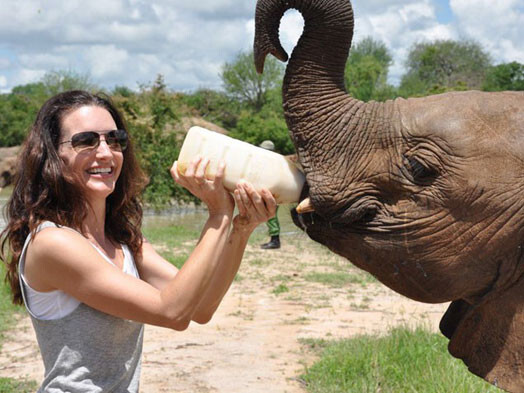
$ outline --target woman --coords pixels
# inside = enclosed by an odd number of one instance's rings
[[[38,392],[138,392],[143,329],[145,323],[181,330],[186,329],[192,320],[202,324],[209,321],[230,285],[239,267],[248,238],[257,225],[274,215],[276,203],[269,191],[256,192],[250,184],[238,184],[233,197],[222,186],[223,164],[212,181],[203,176],[209,160],[197,158],[189,166],[184,176],[178,173],[176,161],[171,169],[173,179],[205,203],[209,211],[199,242],[180,271],[156,253],[141,233],[142,212],[139,198],[144,182],[133,153],[133,148],[121,116],[107,99],[81,91],[71,91],[57,95],[45,103],[39,112],[21,153],[20,169],[7,210],[8,225],[4,232],[3,251],[9,244],[9,259],[3,254],[15,304],[24,301],[33,322],[45,367],[45,378]],[[239,214],[233,219],[235,201]]]

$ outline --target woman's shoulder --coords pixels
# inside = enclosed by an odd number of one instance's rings
[[[32,253],[37,256],[44,256],[59,255],[65,252],[76,250],[76,248],[85,244],[85,238],[78,232],[70,228],[56,225],[55,223],[45,222],[40,224],[36,232],[32,237],[31,241],[28,246]]]
[[[38,229],[27,246],[27,252],[25,256],[22,268],[28,284],[37,291],[46,292],[53,290],[62,288],[59,283],[71,278],[66,273],[73,274],[77,269],[79,265],[89,257],[90,250],[86,244],[86,240],[79,233],[64,227],[58,227],[53,225]]]

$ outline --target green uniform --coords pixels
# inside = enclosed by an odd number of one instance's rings
[[[267,225],[269,234],[269,236],[279,236],[280,232],[280,227],[277,214],[278,212],[278,205],[277,207],[275,215],[275,216],[267,221]]]

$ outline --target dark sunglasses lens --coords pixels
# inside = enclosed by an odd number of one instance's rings
[[[113,148],[118,148],[123,151],[127,148],[128,140],[127,132],[124,130],[117,130],[109,132],[106,136],[106,140],[108,144],[109,145]]]
[[[71,140],[71,144],[74,149],[82,150],[83,149],[96,147],[98,145],[100,137],[98,133],[94,132],[83,132],[73,135]]]

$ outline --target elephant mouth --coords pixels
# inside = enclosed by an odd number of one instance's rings
[[[294,223],[296,223],[294,224],[303,230],[303,231],[307,231],[307,229],[315,223],[315,214],[313,213],[299,213],[295,207],[291,211],[291,215]]]
[[[303,188],[301,193],[300,202],[296,207],[291,210],[291,214],[294,224],[305,232],[316,223],[320,223],[323,221],[322,217],[315,213],[315,209],[311,201],[309,194],[310,189],[309,185],[306,181]]]
[[[296,207],[291,210],[292,219],[296,226],[309,233],[313,231],[318,232],[321,236],[325,231],[348,232],[361,232],[372,227],[376,228],[379,223],[376,219],[379,208],[373,203],[331,204],[327,200],[323,203],[318,201],[311,197],[309,185],[306,183],[301,193],[300,203]]]
[[[320,236],[328,230],[334,230],[343,231],[347,229],[347,225],[341,222],[337,222],[333,217],[329,218],[324,214],[317,210],[313,204],[309,195],[309,185],[306,183],[301,195],[301,201],[295,208],[291,209],[291,214],[294,224],[302,230],[311,235],[313,232],[317,232]]]

